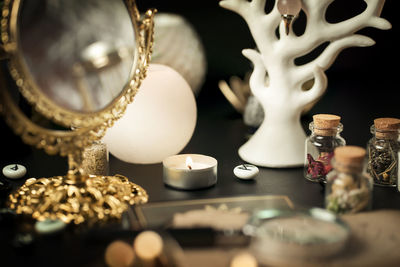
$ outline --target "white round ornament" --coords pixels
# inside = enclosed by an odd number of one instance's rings
[[[126,112],[123,117],[119,120],[108,130],[102,142],[106,143],[110,153],[121,160],[132,163],[147,164],[158,163],[169,156],[177,154],[184,148],[191,138],[195,128],[197,117],[197,109],[195,99],[190,87],[183,77],[176,71],[168,66],[157,64],[150,64],[147,75],[137,93],[132,104],[128,105]]]
[[[55,220],[47,219],[43,221],[39,221],[35,223],[35,229],[38,233],[43,234],[50,234],[55,233],[62,230],[66,227],[66,223],[61,220]]]
[[[259,172],[259,170],[256,166],[248,164],[243,164],[235,167],[233,173],[234,171],[234,174],[237,178],[245,180],[253,179]]]
[[[27,171],[25,167],[23,165],[17,164],[11,164],[6,166],[5,166],[2,171],[3,175],[8,178],[13,179],[17,179],[21,178],[25,175]]]

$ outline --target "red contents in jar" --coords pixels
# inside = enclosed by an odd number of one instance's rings
[[[311,174],[311,178],[312,178],[316,179],[324,176],[332,170],[331,160],[333,156],[333,152],[322,152],[319,157],[315,160],[313,158],[310,154],[307,154],[308,165],[307,172],[309,174]]]

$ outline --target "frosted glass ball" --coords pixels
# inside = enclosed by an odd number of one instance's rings
[[[202,41],[192,24],[191,24],[183,17],[177,14],[169,13],[156,13],[154,20],[155,25],[154,38],[154,42],[152,58],[152,62],[155,63],[170,66],[183,76],[189,84],[195,94],[197,96],[204,82],[207,66],[206,57]]]
[[[190,87],[184,78],[176,71],[168,66],[157,64],[150,64],[147,75],[133,101],[127,108],[126,112],[123,117],[114,124],[114,126],[107,130],[106,134],[102,141],[107,144],[109,152],[122,161],[133,163],[146,164],[159,163],[166,157],[177,154],[183,149],[190,140],[192,136],[196,125],[197,115],[197,109],[194,95]]]

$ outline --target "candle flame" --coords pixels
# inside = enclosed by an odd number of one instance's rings
[[[192,169],[193,161],[191,157],[189,155],[186,159],[186,166],[191,170]]]

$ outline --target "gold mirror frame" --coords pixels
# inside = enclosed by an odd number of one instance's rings
[[[10,60],[9,65],[10,73],[26,100],[40,113],[46,117],[66,127],[91,127],[106,123],[108,127],[112,126],[114,121],[119,118],[125,109],[127,104],[131,102],[136,93],[141,81],[144,77],[150,54],[151,54],[152,41],[146,43],[146,39],[152,38],[149,32],[153,30],[152,19],[154,10],[150,10],[146,12],[146,16],[142,21],[136,6],[135,0],[120,0],[125,2],[131,19],[135,35],[135,49],[133,66],[128,81],[129,81],[120,95],[104,108],[99,111],[87,113],[81,113],[66,109],[56,104],[42,92],[31,75],[23,56],[19,48],[19,41],[18,18],[22,0],[5,0],[3,6],[1,24],[1,38],[3,45],[4,52]],[[147,51],[151,52],[146,54]]]
[[[114,122],[122,116],[128,104],[131,103],[142,81],[145,77],[152,50],[154,25],[153,18],[156,10],[148,10],[141,19],[134,0],[124,0],[131,17],[135,30],[135,60],[131,73],[131,77],[123,91],[113,102],[104,109],[98,112],[84,114],[70,111],[59,107],[44,95],[36,86],[26,69],[17,46],[17,18],[21,0],[4,0],[1,23],[1,39],[4,45],[0,47],[0,59],[8,59],[9,74],[15,81],[21,93],[37,111],[55,122],[68,127],[74,126],[75,130],[67,131],[59,131],[47,129],[35,124],[23,114],[14,102],[7,89],[4,75],[0,70],[0,111],[4,116],[7,123],[27,144],[41,148],[51,155],[58,154],[68,157],[68,175],[37,179],[33,178],[28,179],[22,187],[9,196],[9,206],[19,214],[29,215],[38,220],[53,219],[60,219],[67,223],[74,222],[75,224],[86,223],[90,224],[120,218],[122,213],[131,205],[147,202],[148,198],[146,191],[123,176],[119,175],[111,176],[98,176],[85,174],[81,167],[83,150],[94,142],[101,139],[104,135],[107,128],[112,126]]]

